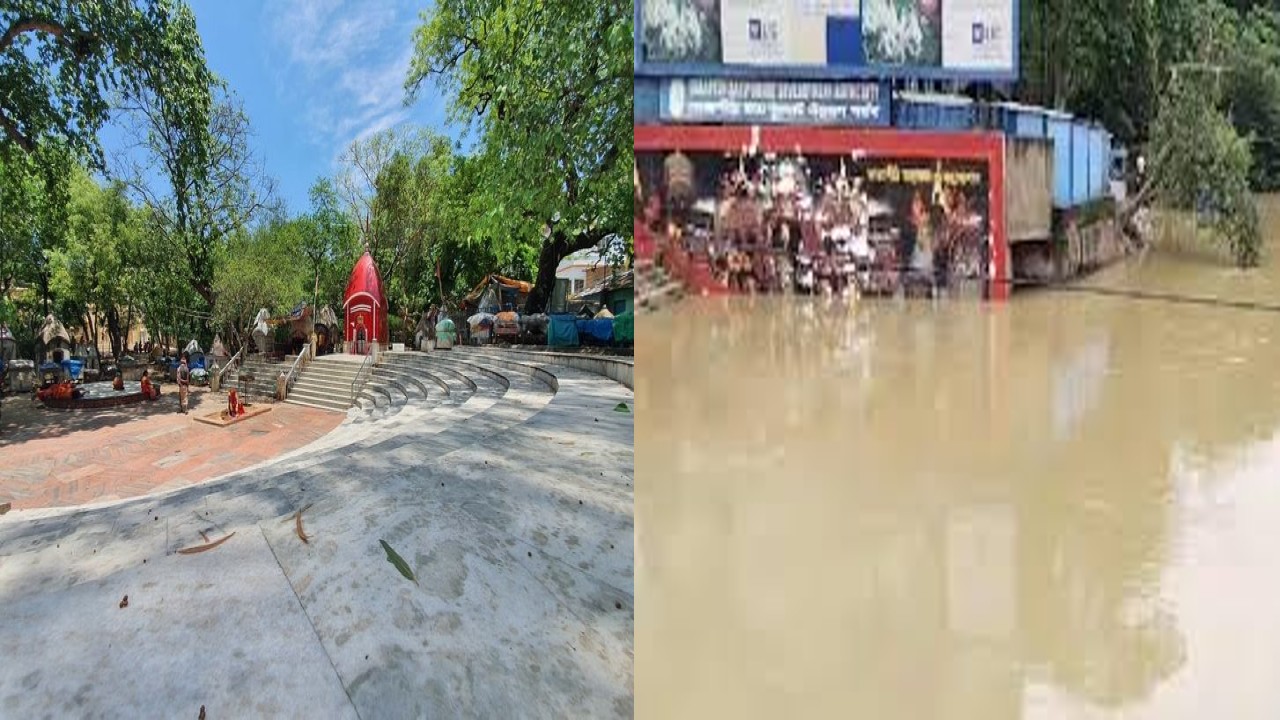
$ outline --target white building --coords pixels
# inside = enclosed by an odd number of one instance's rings
[[[587,273],[590,269],[600,267],[607,267],[607,261],[596,248],[588,248],[571,254],[562,259],[556,270],[556,280],[568,280],[567,289],[569,295],[581,292],[587,286]]]

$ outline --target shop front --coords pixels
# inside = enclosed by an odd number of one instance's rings
[[[637,198],[641,201],[643,230],[652,240],[658,256],[697,289],[708,292],[831,294],[974,294],[993,299],[1007,298],[1009,268],[1004,202],[1004,137],[998,133],[970,132],[941,133],[875,128],[804,126],[656,124],[635,127]]]

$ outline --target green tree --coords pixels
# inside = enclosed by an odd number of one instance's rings
[[[555,268],[566,254],[595,245],[612,233],[630,235],[632,143],[632,3],[614,0],[587,3],[574,0],[439,0],[415,33],[415,51],[406,84],[410,102],[424,81],[433,80],[451,94],[451,116],[455,121],[478,124],[480,140],[475,179],[482,212],[475,220],[474,235],[489,239],[500,238],[539,245],[536,281],[525,311],[544,311],[553,288]]]
[[[128,100],[149,91],[167,98],[179,126],[207,115],[209,106],[209,75],[193,16],[186,4],[169,0],[99,0],[95,2],[63,2],[59,0],[8,0],[0,11],[0,145],[16,146],[29,153],[45,145],[58,145],[102,168],[102,153],[96,135],[109,114],[113,92]]]
[[[223,93],[201,125],[187,125],[188,119],[173,116],[177,109],[167,96],[145,92],[132,108],[135,121],[129,129],[136,142],[136,151],[122,159],[118,174],[125,178],[150,214],[152,227],[184,262],[183,276],[206,313],[216,300],[213,278],[218,255],[231,235],[247,226],[273,202],[274,184],[248,146],[251,129],[241,103],[232,95]]]
[[[30,154],[0,147],[0,295],[6,294],[16,285],[35,286],[44,313],[50,312],[52,299],[47,254],[64,243],[69,193],[69,179],[75,166],[69,151],[54,144],[45,144]]]
[[[68,325],[74,325],[73,318],[81,318],[87,338],[97,338],[99,328],[105,328],[111,344],[110,353],[117,358],[126,350],[127,333],[147,305],[152,288],[164,285],[163,265],[157,262],[157,249],[145,231],[144,216],[129,200],[124,184],[116,181],[101,187],[82,167],[71,176],[65,243],[47,252],[51,276],[50,285]]]
[[[1236,36],[1235,53],[1230,62],[1231,70],[1227,80],[1227,95],[1231,118],[1238,131],[1250,138],[1254,163],[1250,170],[1250,181],[1255,190],[1268,191],[1280,190],[1280,12],[1271,9],[1255,8],[1240,20],[1240,32]]]
[[[309,225],[302,237],[301,252],[306,258],[314,278],[312,292],[316,308],[324,306],[340,307],[350,271],[361,254],[357,228],[341,208],[341,202],[331,180],[322,177],[317,179],[308,192],[312,210],[307,217]]]
[[[1150,187],[1161,202],[1175,209],[1208,211],[1212,228],[1226,243],[1239,266],[1255,266],[1260,259],[1261,237],[1257,209],[1248,183],[1251,155],[1248,140],[1241,137],[1217,106],[1221,96],[1221,84],[1217,73],[1199,67],[1190,67],[1177,73],[1167,87],[1152,133],[1152,146],[1158,149]]]
[[[311,275],[301,262],[303,237],[310,223],[305,220],[289,220],[277,218],[263,224],[251,232],[238,229],[229,236],[224,255],[215,272],[213,286],[215,298],[213,320],[216,325],[230,328],[241,337],[246,336],[250,323],[260,309],[265,308],[274,314],[286,313],[304,294],[309,295]]]
[[[395,154],[376,178],[375,217],[378,235],[384,250],[378,266],[386,268],[387,294],[396,311],[405,310],[416,312],[425,308],[429,298],[437,297],[433,259],[439,255],[437,247],[449,230],[444,224],[433,201],[437,195],[445,192],[453,166],[453,153],[449,139],[430,133],[423,133],[416,157],[403,151]]]

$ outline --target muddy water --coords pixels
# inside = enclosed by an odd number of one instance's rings
[[[1280,718],[1280,413],[1280,313],[1048,292],[1021,295],[1008,305],[893,303],[843,305],[784,299],[699,300],[641,320],[637,388],[637,709],[642,717],[773,717],[830,716],[869,718]],[[1090,278],[1092,285],[1280,302],[1280,266],[1244,274],[1199,260],[1153,254]]]

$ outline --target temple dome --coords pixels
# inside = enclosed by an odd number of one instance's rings
[[[348,303],[354,295],[361,293],[367,293],[374,299],[376,306],[386,308],[385,298],[382,292],[380,277],[375,263],[370,253],[367,250],[357,262],[354,267],[344,294],[345,299]]]

